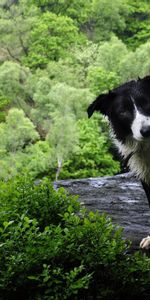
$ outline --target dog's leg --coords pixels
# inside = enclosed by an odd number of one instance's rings
[[[141,181],[142,185],[147,197],[149,204],[150,207],[150,185],[149,185],[143,181]]]
[[[150,236],[145,237],[147,238],[143,238],[140,244],[140,248],[142,249],[146,249],[146,250],[150,249]],[[150,185],[146,184],[145,182],[141,181],[142,185],[147,197],[149,204],[150,207]]]

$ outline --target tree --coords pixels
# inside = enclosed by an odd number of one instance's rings
[[[50,61],[48,64],[46,69],[48,77],[50,78],[52,85],[54,85],[58,83],[64,83],[71,87],[73,87],[77,89],[79,88],[83,88],[86,86],[84,72],[83,68],[80,64],[75,62],[75,58],[70,59],[66,57],[65,59],[60,59],[58,62],[54,61]],[[72,56],[74,56],[74,53],[72,53]],[[76,50],[74,49],[72,52],[73,52]]]
[[[34,144],[28,145],[25,149],[22,154],[22,166],[21,168],[22,172],[29,174],[34,178],[44,177],[42,176],[47,175],[52,179],[54,179],[54,174],[55,160],[53,156],[53,151],[48,142],[46,141],[38,141]]]
[[[75,120],[86,116],[86,110],[90,102],[95,96],[87,89],[80,89],[75,88],[63,83],[58,83],[51,87],[51,80],[47,77],[41,77],[36,84],[36,91],[33,95],[33,99],[35,104],[31,111],[31,117],[34,122],[37,126],[41,126],[45,135],[47,134],[51,125],[51,121],[54,113],[59,113],[63,115],[70,114],[74,116]]]
[[[109,40],[113,32],[117,33],[118,32],[122,32],[125,28],[125,17],[128,13],[128,5],[126,0],[117,0],[113,3],[112,0],[92,0],[92,5],[90,17],[88,22],[86,26],[88,37],[96,42],[104,40]]]
[[[34,176],[48,173],[53,180],[57,168],[56,177],[91,176],[114,174],[118,167],[110,154],[109,140],[102,128],[99,135],[96,121],[91,122],[86,120],[86,111],[88,106],[97,94],[113,88],[122,82],[138,76],[144,76],[150,72],[149,59],[149,43],[142,45],[133,52],[127,48],[122,39],[129,44],[127,38],[133,33],[132,27],[135,22],[129,20],[129,16],[133,17],[135,12],[136,22],[140,24],[140,28],[133,36],[144,41],[148,38],[149,34],[147,29],[149,12],[147,0],[134,1],[118,0],[114,3],[109,0],[71,0],[2,0],[0,4],[0,42],[1,46],[0,55],[0,124],[1,140],[0,144],[1,172],[7,178],[19,172],[27,171]],[[103,127],[103,122],[100,118],[99,126]],[[100,145],[102,155],[98,154]],[[15,108],[13,114],[11,108]],[[126,34],[125,39],[122,32]]]
[[[93,118],[92,120],[86,120],[86,119],[78,121],[79,141],[78,148],[64,164],[64,166],[60,174],[60,178],[81,178],[101,176],[108,175],[112,175],[118,173],[120,169],[119,162],[115,161],[109,151],[110,145],[111,145],[108,136],[108,130],[104,134],[103,129],[106,128],[106,124],[101,118],[100,125],[99,129],[99,122],[97,118]]]
[[[66,114],[58,112],[53,114],[52,122],[49,133],[47,136],[47,141],[49,142],[50,146],[53,150],[53,156],[55,159],[57,163],[56,180],[58,180],[59,175],[61,171],[63,164],[65,160],[69,159],[70,155],[74,152],[77,147],[78,139],[78,133],[77,131],[75,119],[73,115],[69,114],[66,111]]]
[[[117,75],[116,76],[120,77],[120,74],[118,73],[119,67],[121,62],[124,58],[129,52],[125,44],[119,39],[114,35],[113,35],[109,41],[106,41],[102,43],[95,43],[89,42],[86,46],[82,46],[75,49],[73,49],[75,58],[74,60],[76,64],[80,65],[80,68],[82,68],[85,80],[85,85],[89,87],[89,80],[87,77],[91,69],[96,67],[101,68],[108,73],[111,72]]]
[[[88,72],[88,68],[92,65],[94,64],[97,59],[98,50],[99,46],[99,44],[94,43],[90,41],[88,41],[87,40],[86,45],[81,45],[77,47],[78,46],[73,47],[72,51],[73,55],[73,66],[79,66],[82,71],[83,77],[85,81],[85,79],[86,77]]]
[[[91,93],[88,89],[75,88],[63,83],[58,83],[52,87],[49,93],[49,97],[50,101],[47,105],[47,109],[49,109],[49,114],[50,118],[52,113],[53,115],[53,112],[59,111],[63,114],[73,114],[76,120],[79,119],[84,118],[86,115],[86,111],[87,107],[95,95]]]
[[[50,122],[49,111],[48,106],[51,101],[49,95],[51,88],[51,82],[47,75],[46,77],[42,74],[41,78],[37,77],[34,78],[32,85],[34,82],[35,84],[35,87],[31,96],[33,98],[34,104],[31,110],[31,117],[34,123],[37,127],[40,133],[41,138],[45,139],[46,134],[48,131]],[[35,78],[38,80],[35,82]]]
[[[3,95],[2,91],[0,91],[0,122],[4,122],[5,120],[6,114],[6,110],[8,109],[10,102],[10,100],[6,97]]]
[[[115,36],[111,36],[113,37],[108,41],[105,41],[105,42],[99,45],[97,52],[97,56],[95,60],[94,65],[99,67],[100,66],[104,68],[107,72],[116,72],[117,75],[118,71],[118,70],[120,63],[128,53],[128,50],[125,44]]]
[[[36,18],[39,16],[38,9],[34,6],[28,5],[28,0],[21,0],[17,1],[12,1],[9,4],[8,1],[3,1],[0,6],[0,43],[3,53],[2,60],[9,59],[19,62],[21,61],[21,56],[28,56],[28,44],[29,36],[31,31],[34,26]]]
[[[41,8],[42,12],[49,11],[54,13],[58,15],[60,14],[72,18],[75,22],[77,24],[80,26],[86,22],[88,18],[91,8],[91,1],[89,0],[86,1],[82,0],[74,0],[70,1],[66,0],[33,0],[32,2],[36,5]]]
[[[126,27],[123,33],[124,34],[119,35],[126,44],[132,49],[134,49],[146,42],[150,39],[150,5],[149,0],[142,0],[136,1],[138,0],[131,0],[133,1],[128,1],[128,14],[126,18]]]
[[[29,47],[29,54],[25,61],[31,67],[42,67],[42,68],[46,66],[50,60],[54,60],[58,61],[60,57],[64,57],[67,54],[69,54],[69,50],[73,44],[81,42],[83,39],[78,32],[78,28],[74,24],[73,20],[69,17],[55,14],[50,12],[47,12],[42,14],[40,18],[37,21],[30,35],[29,44],[28,49]]]
[[[9,179],[16,176],[21,175],[28,174],[30,177],[35,178],[39,178],[45,176],[43,175],[47,175],[52,179],[54,179],[54,161],[52,155],[52,150],[46,141],[38,141],[34,144],[28,144],[24,149],[20,148],[15,152],[7,152],[2,151],[2,148],[0,148],[0,179]]]
[[[101,67],[90,67],[89,70],[87,78],[88,81],[92,92],[97,95],[101,93],[103,93],[107,92],[117,86],[120,82],[120,78],[116,73],[111,71],[109,72],[104,69]]]
[[[150,54],[150,42],[146,42],[148,43],[142,45],[139,47],[134,51],[130,51],[122,60],[118,69],[118,73],[122,76],[122,81],[124,82],[128,80],[135,79],[139,77],[143,77],[150,74],[150,64],[149,60]]]
[[[6,118],[6,122],[0,124],[0,132],[1,136],[0,145],[0,149],[4,151],[4,153],[11,152],[15,152],[19,149],[23,148],[24,147],[28,144],[34,142],[39,139],[39,136],[32,122],[26,117],[25,116],[23,111],[15,108],[9,110],[8,115]]]
[[[21,101],[25,100],[26,91],[25,90],[26,80],[30,73],[29,69],[21,66],[21,65],[15,62],[7,61],[0,66],[0,88],[2,95],[12,104],[10,105],[15,105],[19,106],[21,105]]]
[[[36,142],[40,138],[32,122],[24,115],[23,111],[14,108],[9,111],[4,124],[4,122],[0,124],[0,133],[1,137],[0,142],[0,166],[1,164],[0,173],[0,178],[8,179],[18,174],[18,173],[23,174],[23,170],[30,171],[34,168],[31,165],[29,168],[29,162],[34,159],[32,154],[32,158],[24,152],[27,146],[31,145]],[[38,167],[34,175],[38,173]],[[38,162],[37,165],[38,166]]]
[[[32,99],[29,94],[27,85],[27,81],[31,74],[29,69],[20,65],[20,64],[15,62],[9,61],[5,61],[0,67],[0,99],[1,121],[4,121],[8,110],[12,107],[16,107],[23,110],[26,115],[26,116],[30,118],[30,114],[31,106],[33,106],[33,102]]]

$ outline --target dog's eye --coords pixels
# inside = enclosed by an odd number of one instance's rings
[[[129,116],[129,112],[125,111],[126,112],[120,112],[119,116],[122,118],[127,118]]]
[[[126,122],[127,123],[131,121],[132,117],[132,112],[126,111],[122,112],[121,111],[118,115],[118,120],[119,118],[120,122]]]

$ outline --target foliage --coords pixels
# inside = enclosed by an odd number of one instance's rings
[[[6,118],[6,123],[1,123],[0,127],[1,137],[1,143],[0,147],[4,149],[4,153],[6,151],[14,152],[25,145],[27,143],[32,142],[38,139],[38,134],[35,130],[33,123],[27,118],[25,116],[23,111],[14,108],[8,111],[10,112]]]
[[[54,113],[52,119],[52,125],[51,125],[49,134],[47,136],[47,140],[53,149],[53,155],[54,161],[55,159],[57,163],[57,167],[56,180],[57,180],[63,164],[66,159],[74,152],[77,146],[78,141],[78,137],[76,125],[74,117],[70,114],[71,115],[64,113],[63,117],[60,113]]]
[[[80,36],[79,36],[77,27],[74,24],[71,18],[64,16],[54,14],[49,12],[44,12],[41,17],[36,23],[34,28],[31,32],[29,42],[29,54],[25,61],[31,67],[44,67],[50,60],[54,60],[58,61],[60,57],[64,57],[68,53],[69,55],[69,49],[71,45],[80,40]]]
[[[22,101],[25,97],[25,90],[24,86],[26,82],[27,76],[29,75],[29,71],[27,68],[23,67],[17,63],[8,61],[5,61],[0,67],[0,90],[4,98],[5,97],[11,104],[15,105],[14,104],[18,106],[21,105],[21,99]]]
[[[11,152],[4,154],[4,150],[3,153],[1,148],[1,152],[0,162],[1,166],[0,173],[0,178],[3,179],[9,179],[13,177],[18,175],[22,176],[26,173],[30,174],[31,177],[34,178],[43,176],[48,173],[51,178],[54,178],[55,166],[54,161],[52,155],[52,149],[51,149],[46,141],[40,141],[35,143],[29,143],[25,148],[25,149],[20,148],[15,152]]]
[[[73,197],[66,194],[63,189],[55,191],[46,179],[36,184],[29,178],[23,178],[18,180],[0,183],[0,197],[1,201],[0,210],[0,285],[1,295],[4,300],[23,299],[29,300],[58,299],[98,299],[108,300],[131,299],[149,299],[150,260],[138,252],[134,255],[126,254],[129,247],[126,241],[122,239],[121,229],[114,226],[109,218],[103,215],[97,213],[87,212],[81,208],[78,201]]]
[[[113,160],[112,155],[107,152],[111,145],[107,134],[108,130],[105,122],[101,120],[100,123],[101,129],[99,129],[98,119],[84,120],[76,122],[73,116],[67,112],[63,111],[59,116],[55,113],[51,114],[51,124],[49,132],[47,135],[46,141],[36,141],[39,137],[37,132],[34,127],[33,123],[23,115],[23,112],[15,109],[9,111],[9,115],[6,119],[6,123],[2,123],[0,129],[1,129],[0,160],[1,165],[0,176],[1,178],[8,179],[18,174],[23,174],[27,171],[33,177],[40,177],[46,174],[52,179],[60,177],[61,178],[73,178],[95,176],[112,175],[120,170],[119,163]]]
[[[6,117],[6,123],[2,122],[0,125],[0,133],[1,137],[0,144],[0,164],[1,162],[0,177],[3,178],[9,178],[12,176],[16,175],[17,171],[19,172],[22,168],[22,159],[23,153],[20,153],[21,149],[25,148],[27,144],[33,143],[39,139],[39,136],[32,122],[26,117],[25,116],[23,111],[15,108],[14,108],[12,109],[11,109]]]
[[[59,118],[67,115],[70,114],[76,119],[82,118],[86,116],[86,111],[87,107],[91,99],[95,96],[87,89],[82,89],[73,87],[68,85],[64,83],[58,83],[51,86],[51,82],[49,78],[45,76],[46,77],[41,77],[36,83],[36,91],[32,96],[35,104],[31,111],[32,118],[36,124],[40,123],[47,132],[48,132],[52,118],[55,113],[60,113]]]
[[[73,64],[72,60],[69,60],[69,58],[64,58],[66,59],[60,59],[58,62],[54,61],[50,61],[47,66],[46,70],[48,78],[51,80],[51,84],[54,85],[58,83],[63,83],[67,85],[68,85],[68,89],[70,87],[78,89],[83,88],[85,88],[85,80],[84,71],[82,67],[78,64]]]
[[[49,181],[46,177],[43,181],[39,180],[36,181],[27,174],[26,176],[22,176],[22,178],[17,177],[13,179],[6,181],[0,181],[1,187],[0,192],[1,210],[1,226],[4,221],[8,221],[12,219],[17,221],[21,219],[19,217],[27,214],[30,219],[37,219],[41,231],[47,226],[51,224],[58,225],[62,222],[64,222],[62,219],[62,215],[66,212],[69,205],[72,205],[73,212],[79,212],[80,206],[75,197],[68,197],[63,189],[57,192],[53,189]]]
[[[120,40],[115,36],[113,36],[107,43],[107,41],[102,44],[99,45],[97,53],[97,56],[95,60],[94,65],[103,67],[107,72],[116,72],[117,74],[120,63],[128,53],[128,51],[126,45]]]
[[[78,122],[79,134],[79,143],[78,148],[75,153],[71,156],[70,160],[68,160],[64,163],[64,167],[60,174],[60,178],[79,178],[94,177],[108,175],[112,175],[120,171],[119,163],[113,159],[112,155],[108,151],[110,146],[110,142],[108,136],[108,130],[105,122],[101,121],[101,128],[99,128],[98,123],[98,118],[95,119],[87,120],[83,120]],[[105,134],[103,131],[105,127]]]
[[[104,1],[106,0],[93,0],[92,3],[92,9],[90,17],[90,24],[92,28],[93,26],[92,35],[91,33],[93,41],[108,40],[111,36],[112,32],[118,32],[119,30],[120,34],[125,28],[126,27],[125,22],[125,18],[128,14],[129,9],[127,1],[121,0],[119,0],[115,1],[115,5],[111,0]]]
[[[150,27],[150,7],[149,0],[142,0],[136,1],[138,0],[131,0],[133,1],[128,1],[128,15],[126,18],[126,27],[123,35],[122,38],[130,47],[130,48],[134,49],[146,42],[150,39],[149,29]]]
[[[1,46],[0,55],[0,117],[2,138],[0,144],[0,178],[9,178],[18,174],[29,172],[31,176],[40,177],[45,174],[49,175],[51,179],[58,177],[59,170],[61,178],[76,177],[94,176],[115,174],[119,169],[111,154],[112,148],[107,133],[108,129],[97,131],[98,125],[101,129],[104,123],[103,118],[99,117],[99,125],[86,120],[86,111],[88,106],[98,94],[105,92],[128,80],[148,75],[150,71],[149,60],[150,51],[149,42],[149,14],[150,8],[149,1],[145,0],[136,1],[118,0],[113,3],[109,0],[76,1],[60,0],[55,1],[51,0],[2,0],[0,4],[0,42]],[[18,126],[6,125],[12,108],[18,109],[24,112],[24,117],[18,114]],[[24,120],[25,116],[32,127],[30,138],[24,138]],[[83,139],[84,125],[90,133],[91,142],[88,138],[88,132]],[[95,138],[99,141],[100,148],[98,152],[98,142],[94,150]],[[33,140],[31,136],[33,130]]]
[[[4,122],[5,120],[6,113],[6,109],[8,109],[10,102],[10,100],[5,97],[2,92],[1,90],[0,97],[0,122]]]
[[[86,1],[82,0],[74,0],[70,1],[66,0],[55,0],[57,1],[51,0],[33,0],[32,2],[42,9],[42,11],[46,11],[48,10],[54,13],[60,15],[58,14],[66,15],[73,19],[76,23],[80,25],[85,23],[87,20],[90,12],[91,6],[91,1],[89,0]]]
[[[89,82],[91,89],[91,90],[94,94],[99,95],[100,93],[104,93],[112,89],[118,85],[119,85],[120,81],[120,79],[115,72],[109,72],[109,73],[104,69],[101,67],[90,67],[89,70],[87,78],[88,83]]]
[[[37,7],[32,5],[28,5],[28,0],[11,1],[9,0],[2,0],[0,4],[0,29],[1,35],[0,44],[2,49],[2,53],[1,62],[9,59],[14,60],[21,63],[21,56],[28,56],[28,41],[30,34],[30,32],[34,26],[35,22],[39,15]]]
[[[47,180],[34,182],[35,179],[47,175],[51,178],[75,178],[91,176],[114,175],[120,170],[119,163],[114,160],[111,153],[112,148],[108,135],[107,122],[100,116],[87,121],[86,111],[89,104],[98,94],[106,91],[127,80],[150,74],[149,57],[150,53],[149,32],[150,5],[148,0],[118,0],[114,3],[110,0],[72,0],[1,0],[0,7],[0,125],[1,138],[0,143],[0,176],[3,180],[0,185],[0,297],[4,300],[13,300],[87,299],[120,300],[149,299],[150,269],[150,260],[139,253],[129,256],[127,243],[121,238],[121,230],[114,227],[109,218],[93,213],[89,213],[82,209],[77,201],[62,190],[54,191]],[[18,174],[22,179],[12,180]],[[22,176],[27,173],[28,180]]]
[[[130,51],[124,58],[121,62],[120,64],[120,68],[119,73],[122,74],[122,79],[123,81],[136,78],[141,77],[141,78],[150,74],[150,65],[149,61],[150,49],[150,42],[145,43],[147,44],[142,45],[138,48],[137,48],[135,52]]]

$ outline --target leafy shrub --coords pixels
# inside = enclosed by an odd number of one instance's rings
[[[20,216],[27,215],[31,219],[35,218],[37,220],[41,230],[43,230],[47,225],[51,224],[56,225],[60,224],[62,220],[62,216],[66,211],[71,202],[74,212],[79,212],[80,206],[75,197],[68,197],[63,189],[60,189],[57,193],[52,187],[46,178],[41,184],[39,180],[35,185],[33,179],[29,179],[24,177],[23,179],[10,180],[9,183],[5,182],[1,182],[0,187],[0,200],[1,204],[0,215],[0,226],[5,221],[9,222],[11,220],[20,220]]]
[[[110,153],[111,143],[108,134],[108,126],[105,121],[101,117],[100,122],[97,117],[97,116],[92,119],[88,120],[78,120],[79,136],[79,143],[76,152],[72,155],[70,159],[65,162],[63,168],[60,173],[60,179],[71,178],[81,178],[94,177],[117,174],[120,170],[120,165],[118,161],[114,160],[112,154]]]
[[[138,252],[134,255],[126,254],[129,246],[122,238],[121,229],[114,226],[108,217],[82,209],[75,198],[66,194],[63,189],[55,191],[46,179],[36,185],[30,178],[8,182],[0,182],[0,200],[1,204],[0,213],[0,291],[1,299],[6,300],[28,300],[91,299],[117,300],[122,299],[149,299],[150,269],[150,260]]]
[[[91,91],[95,93],[97,95],[107,92],[107,91],[112,89],[120,83],[120,79],[118,75],[114,72],[111,71],[109,72],[103,68],[101,67],[93,66],[95,67],[90,67],[89,70],[88,74],[87,79],[89,83]]]

